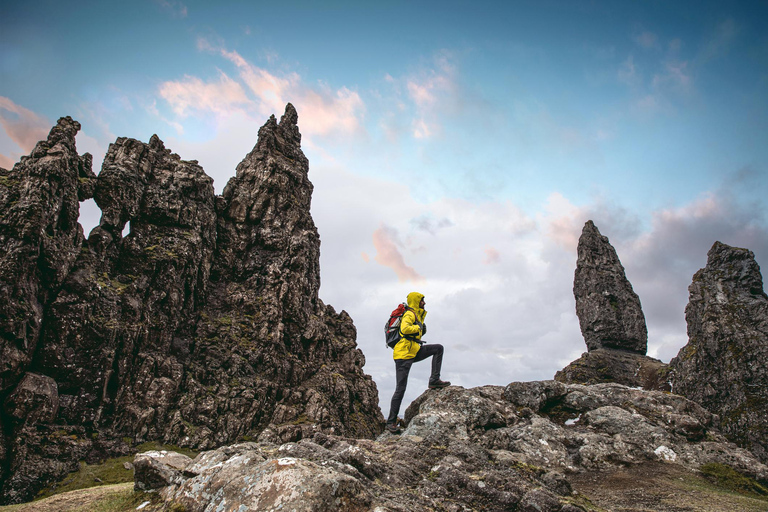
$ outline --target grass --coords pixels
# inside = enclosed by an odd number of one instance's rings
[[[162,508],[162,500],[158,493],[146,493],[142,491],[134,491],[132,482],[117,484],[77,490],[22,504],[6,506],[0,506],[0,512],[121,512],[134,511],[141,503],[150,502],[142,510],[146,512],[153,512]]]
[[[724,489],[740,493],[762,497],[768,496],[768,488],[763,486],[753,479],[746,476],[738,472],[731,467],[727,465],[716,463],[709,463],[701,466],[700,470],[703,475],[718,486]]]
[[[110,458],[99,464],[88,464],[81,461],[79,470],[68,475],[62,480],[43,490],[36,496],[36,500],[71,491],[93,487],[114,484],[133,482],[133,470],[125,468],[125,463],[132,463],[134,455]],[[138,453],[153,450],[160,450],[175,451],[193,458],[197,455],[196,451],[171,445],[165,445],[155,442],[146,442],[137,447]]]

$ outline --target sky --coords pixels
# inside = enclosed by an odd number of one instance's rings
[[[289,101],[295,105],[314,187],[312,214],[321,236],[321,300],[351,315],[386,416],[394,386],[394,365],[382,331],[389,314],[413,290],[426,294],[428,341],[446,346],[442,378],[464,387],[548,379],[587,349],[579,329],[572,289],[578,238],[585,222],[591,218],[616,249],[646,314],[649,356],[668,362],[688,342],[684,313],[691,279],[715,241],[751,249],[763,269],[768,267],[768,1],[388,1],[284,1],[278,2],[165,0],[60,2],[32,0],[0,3],[0,167],[9,168],[46,136],[59,117],[70,115],[82,124],[77,151],[92,153],[97,173],[109,144],[119,136],[148,141],[154,133],[185,160],[199,160],[220,194],[240,161],[255,146],[258,129],[273,114],[279,118]],[[403,408],[426,388],[429,362],[414,364]],[[86,234],[99,222],[100,210],[91,199],[82,203],[80,220]]]

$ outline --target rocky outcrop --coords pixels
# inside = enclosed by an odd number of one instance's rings
[[[91,154],[78,155],[75,146],[75,136],[81,125],[68,117],[59,120],[45,141],[39,142],[28,157],[24,157],[8,172],[0,175],[0,394],[5,394],[20,381],[25,371],[30,365],[40,339],[45,309],[54,297],[69,273],[79,253],[84,240],[83,232],[78,222],[79,202],[92,197],[95,178],[91,168]]]
[[[768,328],[768,297],[764,292],[760,269],[751,251],[716,242],[710,250],[706,267],[696,272],[689,288],[689,302],[685,311],[688,330],[689,342],[670,363],[673,373],[674,391],[696,401],[719,416],[721,429],[728,437],[759,456],[763,462],[768,462]]]
[[[281,443],[320,433],[372,438],[382,431],[376,384],[362,370],[365,360],[356,343],[356,330],[347,312],[338,313],[319,299],[319,236],[309,212],[312,190],[294,108],[289,104],[279,123],[273,116],[259,131],[258,141],[219,197],[215,196],[212,180],[195,161],[184,161],[155,136],[147,143],[121,137],[110,146],[98,178],[90,170],[90,155],[78,156],[75,147],[76,122],[64,117],[34,152],[0,177],[0,402],[3,406],[0,433],[1,503],[29,500],[37,490],[77,467],[78,461],[128,453],[132,446],[150,440],[202,449],[261,436]],[[77,221],[79,202],[93,196],[102,211],[102,219],[86,240]]]
[[[625,275],[624,269],[607,237],[602,236],[592,221],[588,221],[584,227],[578,245],[578,257],[574,280],[574,294],[576,301],[576,310],[582,333],[589,351],[557,373],[554,378],[565,383],[592,384],[611,382],[652,390],[669,390],[667,365],[655,359],[646,356],[647,344],[647,330],[639,299]]]
[[[574,280],[574,294],[576,301],[576,310],[583,336],[589,351],[602,348],[619,349],[645,355],[647,350],[647,329],[639,298],[626,278],[624,269],[613,247],[606,236],[602,236],[592,221],[588,221],[585,225],[578,243],[578,257]]]
[[[401,436],[383,434],[376,441],[353,439],[323,434],[281,445],[264,442],[233,445],[202,453],[182,468],[162,467],[163,459],[158,456],[156,473],[169,475],[159,492],[168,505],[179,504],[190,512],[206,510],[238,510],[242,506],[255,510],[338,510],[403,511],[516,510],[544,512],[594,510],[583,496],[574,493],[568,475],[647,462],[671,464],[694,471],[707,462],[724,464],[763,483],[768,479],[768,468],[748,452],[728,443],[715,427],[715,416],[694,402],[668,393],[637,390],[616,384],[566,385],[553,380],[466,389],[455,387],[425,392],[406,410],[407,427]],[[136,472],[136,488],[152,487],[147,478]]]
[[[659,360],[643,355],[624,351],[605,348],[601,348],[586,352],[579,358],[555,374],[554,379],[563,383],[586,384],[593,384],[613,382],[632,387],[638,387],[649,390],[671,391],[668,365]]]

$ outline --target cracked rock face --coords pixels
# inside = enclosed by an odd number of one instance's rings
[[[564,383],[585,384],[593,384],[613,382],[632,387],[640,387],[647,390],[671,391],[668,365],[656,359],[640,354],[619,350],[602,348],[583,353],[581,357],[556,373],[554,379]]]
[[[768,462],[768,342],[768,297],[764,292],[760,269],[751,251],[716,242],[709,251],[707,265],[696,273],[689,288],[689,302],[685,311],[688,330],[689,342],[669,364],[673,369],[674,391],[700,403],[720,417],[720,428],[731,439],[759,456],[763,462]]]
[[[606,237],[602,235],[592,221],[588,221],[584,226],[578,245],[578,257],[574,280],[574,294],[576,301],[576,310],[582,333],[589,351],[602,348],[625,350],[643,355],[647,353],[647,329],[639,298],[626,278],[624,269],[615,250]]]
[[[457,386],[424,392],[406,411],[407,427],[399,437],[386,433],[371,441],[321,434],[292,443],[244,443],[202,453],[181,469],[163,465],[164,455],[152,463],[157,468],[152,475],[135,474],[137,488],[158,488],[168,507],[181,503],[190,512],[216,509],[237,510],[243,505],[260,510],[332,510],[404,511],[520,510],[546,512],[574,512],[588,509],[574,497],[568,475],[647,462],[674,464],[696,471],[703,463],[714,462],[727,465],[764,483],[768,477],[768,469],[750,453],[728,442],[715,427],[713,414],[684,397],[661,392],[639,390],[616,384],[568,385],[552,380],[465,389]],[[152,484],[155,474],[173,475],[160,484]]]
[[[242,439],[261,437],[279,442],[295,441],[318,432],[373,438],[383,425],[375,383],[362,370],[365,360],[357,346],[355,326],[346,312],[338,313],[318,298],[320,238],[310,215],[312,185],[308,179],[309,163],[301,150],[297,111],[289,103],[279,123],[273,116],[259,131],[257,143],[218,198],[211,179],[195,161],[184,161],[154,135],[147,143],[120,137],[110,146],[98,178],[91,172],[90,155],[77,155],[74,138],[81,125],[63,117],[48,137],[10,171],[0,170],[0,443],[0,504],[29,500],[39,489],[77,468],[78,462],[129,453],[132,446],[149,440],[206,450]],[[92,196],[103,212],[100,223],[85,240],[78,221],[79,202]]]

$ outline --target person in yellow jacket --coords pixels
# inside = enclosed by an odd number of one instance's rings
[[[409,372],[413,363],[432,357],[432,367],[428,387],[432,389],[439,389],[449,386],[450,382],[440,380],[440,375],[444,350],[443,346],[439,344],[424,344],[422,337],[426,332],[426,324],[424,323],[426,315],[424,294],[413,292],[408,294],[406,303],[408,307],[401,320],[400,327],[400,340],[394,348],[393,357],[395,361],[396,375],[396,388],[392,398],[389,416],[387,420],[386,430],[392,433],[399,433],[400,430],[397,425],[397,419],[404,394],[406,390]]]

